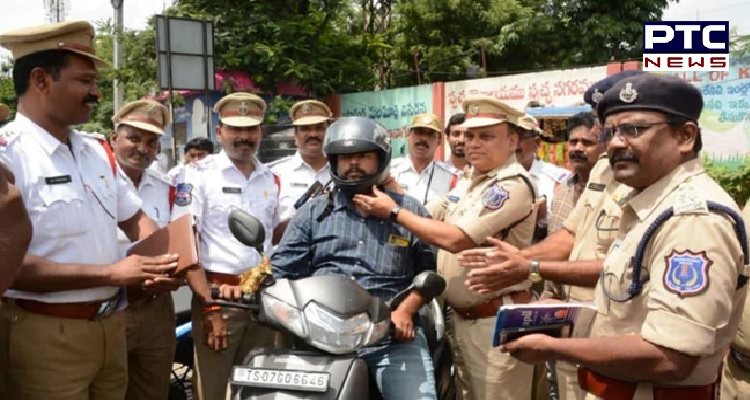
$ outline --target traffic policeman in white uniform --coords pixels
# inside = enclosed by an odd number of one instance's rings
[[[144,239],[156,229],[156,224],[141,211],[141,201],[119,173],[111,149],[101,138],[79,132],[70,127],[89,121],[91,112],[101,93],[97,86],[97,67],[106,64],[94,54],[94,27],[88,22],[74,21],[21,29],[0,34],[0,45],[12,51],[14,59],[14,84],[20,104],[15,119],[0,130],[0,159],[13,173],[33,226],[32,240],[16,281],[4,295],[0,315],[0,398],[19,400],[81,400],[124,399],[127,382],[127,363],[124,313],[120,312],[121,286],[147,284],[176,267],[176,257],[166,256],[156,258],[135,256],[121,260],[117,237],[118,226],[132,240]]]
[[[168,397],[171,371],[175,348],[175,310],[170,290],[177,290],[184,277],[167,282],[161,282],[159,287],[144,288],[138,284],[127,288],[126,328],[128,353],[128,389],[125,400],[162,400]],[[142,209],[161,228],[168,224],[175,192],[166,175],[151,167],[159,148],[158,143],[171,119],[169,111],[164,105],[152,100],[138,100],[124,105],[112,119],[115,128],[110,141],[123,177],[143,202]],[[124,255],[131,244],[123,232],[119,231],[118,237]]]
[[[434,153],[442,139],[442,123],[440,118],[434,114],[427,113],[414,116],[407,136],[408,146],[408,156],[394,160],[391,164],[391,176],[404,190],[407,194],[419,200],[422,204],[426,204],[432,199],[443,195],[455,187],[461,175],[460,171],[443,162],[434,160]]]
[[[248,311],[232,310],[205,306],[212,299],[210,289],[226,284],[235,286],[240,283],[240,274],[261,262],[261,256],[257,251],[238,242],[229,231],[227,219],[232,210],[241,209],[253,215],[261,221],[266,231],[265,253],[270,253],[273,233],[279,222],[278,207],[279,182],[277,177],[255,157],[262,137],[262,123],[267,104],[257,95],[237,92],[223,97],[214,107],[220,122],[215,130],[223,151],[184,168],[184,177],[177,179],[176,196],[173,220],[189,212],[195,217],[200,235],[200,255],[202,268],[188,272],[188,282],[194,293],[192,305],[192,326],[195,343],[196,361],[193,378],[195,397],[200,400],[224,399],[232,367],[240,363],[252,348],[269,344],[273,339],[273,331],[254,322]]]
[[[267,165],[275,175],[280,177],[280,221],[288,221],[296,212],[295,204],[316,181],[325,186],[330,180],[330,168],[323,150],[323,142],[329,122],[333,115],[328,106],[318,100],[306,100],[295,103],[290,110],[295,132],[294,134],[297,151],[294,155],[272,162]]]

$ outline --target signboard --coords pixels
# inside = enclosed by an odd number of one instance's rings
[[[433,112],[432,107],[432,84],[380,91],[345,94],[340,96],[341,117],[354,116],[361,116],[374,119],[388,129],[391,138],[392,158],[406,157],[406,133],[414,115]]]
[[[691,83],[702,90],[704,106],[699,123],[701,127],[703,146],[702,152],[714,161],[733,166],[741,164],[750,154],[750,57],[732,61],[729,71],[707,72],[679,72],[673,74]]]
[[[524,110],[529,102],[536,101],[542,106],[568,106],[583,103],[583,94],[593,83],[606,77],[606,66],[539,72],[499,77],[451,82],[446,82],[444,102],[446,121],[451,115],[462,112],[461,105],[466,96],[480,94],[492,96],[520,110]]]

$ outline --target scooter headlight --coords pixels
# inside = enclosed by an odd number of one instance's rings
[[[314,302],[310,302],[304,309],[304,315],[309,333],[308,342],[321,349],[334,354],[342,354],[351,352],[379,341],[388,331],[389,321],[383,321],[377,324],[372,323],[367,313],[361,313],[347,318],[343,318],[322,307]]]
[[[277,323],[284,327],[297,336],[303,338],[307,338],[307,329],[302,312],[298,309],[287,303],[265,293],[262,300],[263,312],[265,316],[272,319]]]

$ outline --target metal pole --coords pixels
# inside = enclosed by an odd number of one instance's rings
[[[211,141],[211,130],[212,114],[207,111],[211,109],[210,104],[209,79],[216,79],[212,76],[209,77],[208,52],[208,37],[207,30],[208,24],[206,21],[202,21],[203,45],[204,77],[204,97],[206,112],[207,124],[207,138]]]
[[[122,65],[123,54],[122,43],[121,44],[124,21],[124,13],[123,6],[124,0],[111,0],[113,8],[114,16],[113,60],[114,68],[119,72]],[[119,79],[115,78],[113,81],[113,112],[117,112],[122,107],[124,99],[124,85]]]
[[[173,86],[171,45],[170,32],[170,19],[169,15],[164,15],[164,26],[166,49],[166,61],[168,84],[168,91],[169,107],[172,123],[172,147],[171,151],[174,160],[177,161],[177,152],[175,132],[175,117],[173,99]]]

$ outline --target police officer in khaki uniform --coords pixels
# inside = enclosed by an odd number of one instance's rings
[[[704,172],[698,157],[702,144],[697,122],[704,104],[700,91],[685,81],[672,76],[645,74],[622,80],[605,93],[597,108],[604,135],[611,138],[607,149],[614,179],[634,189],[620,200],[622,215],[617,238],[609,250],[596,291],[597,315],[589,338],[559,339],[543,335],[528,335],[501,347],[505,351],[527,363],[555,357],[579,364],[579,383],[591,399],[664,399],[669,398],[714,399],[719,368],[727,347],[736,333],[746,296],[745,260],[743,256],[746,238],[737,234],[736,226],[743,223],[737,206],[728,194]]]
[[[118,172],[111,150],[101,139],[70,128],[89,121],[93,105],[101,95],[96,83],[97,67],[106,64],[94,54],[94,27],[86,21],[73,21],[22,29],[0,35],[0,44],[12,51],[14,59],[14,82],[20,106],[14,120],[0,130],[0,160],[13,172],[33,226],[32,239],[22,267],[11,289],[4,294],[0,318],[0,398],[18,400],[79,400],[124,399],[127,383],[127,362],[124,318],[121,286],[152,284],[176,267],[175,256],[151,257],[131,256],[123,260],[118,249],[117,231],[119,227],[132,242],[145,238],[158,227],[141,209],[141,201]]]
[[[750,295],[746,300],[738,332],[730,346],[729,353],[724,361],[721,382],[721,400],[738,400],[746,398],[750,395],[750,303]],[[750,202],[747,203],[743,211],[743,217],[746,225],[746,229],[750,230]]]
[[[466,155],[473,168],[470,176],[460,181],[455,189],[430,203],[427,207],[434,219],[423,218],[397,208],[390,198],[376,191],[376,197],[359,196],[354,198],[382,218],[391,217],[418,237],[440,248],[438,255],[438,270],[448,283],[443,297],[454,310],[455,337],[469,377],[469,387],[460,387],[463,398],[486,399],[529,399],[531,392],[533,367],[513,359],[492,346],[492,337],[497,309],[504,304],[529,302],[532,298],[529,279],[499,291],[476,292],[466,285],[467,270],[459,266],[456,253],[485,243],[488,237],[495,237],[520,247],[530,246],[536,218],[535,189],[528,174],[515,158],[515,151],[518,140],[516,125],[523,113],[491,97],[479,96],[466,99],[462,105],[466,114]]]
[[[517,283],[529,278],[535,282],[544,279],[563,285],[562,298],[575,302],[589,302],[594,300],[594,287],[601,273],[603,260],[610,246],[616,237],[621,214],[617,200],[630,189],[613,179],[612,169],[605,152],[590,172],[587,186],[561,229],[553,233],[543,241],[530,247],[518,250],[502,242],[495,243],[494,255],[487,257],[487,249],[470,250],[460,253],[461,266],[474,269],[473,273],[478,288],[497,290]],[[556,379],[561,400],[582,400],[585,395],[578,386],[576,366],[558,359],[555,363]],[[626,71],[595,82],[587,91],[583,98],[595,109],[603,93],[624,78],[640,75],[643,71]]]
[[[185,277],[160,283],[158,287],[144,287],[136,285],[127,288],[128,307],[125,314],[128,355],[128,381],[127,400],[163,400],[168,396],[175,345],[175,316],[171,290],[176,290],[183,281]],[[167,177],[151,167],[158,149],[159,140],[171,120],[169,111],[163,104],[150,100],[137,100],[124,105],[112,118],[115,129],[110,138],[117,163],[123,173],[123,177],[143,202],[142,209],[161,229],[170,221],[171,208],[170,193],[174,193]],[[124,256],[131,243],[121,230],[118,236]]]
[[[330,180],[330,168],[326,156],[323,152],[323,142],[325,138],[325,132],[329,122],[333,115],[329,107],[325,104],[316,100],[306,100],[295,103],[289,111],[294,127],[295,144],[297,148],[295,154],[267,164],[271,171],[280,178],[280,219],[284,224],[294,216],[296,210],[294,206],[297,201],[308,189],[316,181],[323,185],[327,184]]]

